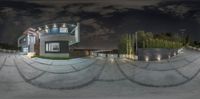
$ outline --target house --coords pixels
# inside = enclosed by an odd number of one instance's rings
[[[79,23],[74,24],[62,23],[52,23],[44,25],[28,28],[23,34],[23,35],[18,38],[18,47],[20,47],[22,52],[26,54],[32,53],[43,56],[51,56],[58,57],[69,56],[69,52],[70,46],[80,42],[80,28]]]

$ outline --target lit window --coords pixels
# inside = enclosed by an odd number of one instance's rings
[[[61,27],[60,29],[60,33],[68,33],[68,28],[64,27]]]
[[[50,42],[52,43],[46,43],[46,47],[45,45],[46,49],[45,47],[46,52],[60,52],[60,43],[54,42]]]

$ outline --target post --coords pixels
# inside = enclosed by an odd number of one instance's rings
[[[138,36],[136,31],[135,35],[136,41],[136,54],[137,56],[138,46],[138,40],[137,42],[138,37],[136,36]]]
[[[136,60],[138,60],[138,52],[137,54],[138,48],[138,35],[136,31],[135,35],[136,45],[135,54],[136,54],[134,58]]]

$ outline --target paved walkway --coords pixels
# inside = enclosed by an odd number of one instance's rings
[[[61,90],[70,89],[84,89],[88,87],[93,86],[98,83],[102,83],[110,85],[112,84],[121,83],[120,86],[127,86],[124,82],[129,83],[129,87],[136,84],[138,86],[149,88],[169,88],[183,86],[188,84],[194,79],[199,79],[200,77],[197,77],[200,71],[200,53],[195,51],[189,50],[187,49],[181,54],[170,59],[156,62],[133,61],[125,59],[115,59],[99,57],[91,57],[79,58],[67,60],[50,60],[37,58],[31,59],[25,56],[21,55],[0,53],[0,87],[3,87],[3,89],[11,90],[15,84],[20,85],[27,86],[27,88],[31,88],[31,90],[35,88],[50,89],[57,89]],[[0,90],[0,93],[4,93],[3,90]],[[101,86],[105,88],[105,85]]]

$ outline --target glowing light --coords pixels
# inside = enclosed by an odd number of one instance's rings
[[[128,58],[133,59],[134,59],[134,55],[130,54],[129,53]]]
[[[149,56],[145,56],[145,61],[148,62],[149,60]]]
[[[171,57],[169,54],[168,56],[169,60]]]
[[[46,28],[45,31],[47,33],[50,31]]]
[[[127,55],[123,55],[124,59],[126,56]]]
[[[39,28],[38,26],[38,30],[41,30],[40,26]]]
[[[48,28],[47,24],[46,26],[45,24],[45,28]]]
[[[27,57],[31,58],[32,57],[36,54],[33,52],[31,52],[27,54]]]
[[[53,24],[53,27],[56,28],[58,26],[55,24]]]
[[[110,58],[111,63],[115,62],[114,61],[114,59],[112,58]]]
[[[72,28],[73,27],[77,25],[71,24]]]
[[[94,54],[92,51],[91,53],[92,57]]]
[[[158,55],[157,58],[158,61],[162,60],[161,59],[161,55]]]
[[[66,27],[66,23],[63,23],[62,27]]]
[[[174,56],[176,56],[176,53],[174,51]]]

